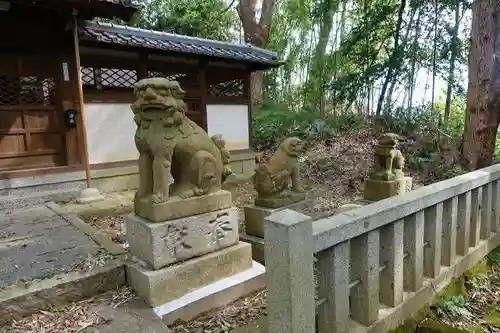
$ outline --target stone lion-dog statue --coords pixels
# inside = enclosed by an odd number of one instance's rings
[[[256,161],[257,166],[253,177],[254,187],[257,192],[259,198],[269,198],[286,196],[289,194],[290,184],[292,192],[302,193],[303,191],[301,184],[299,170],[299,155],[303,152],[304,146],[303,141],[296,137],[290,137],[283,140],[279,147],[267,164],[261,162],[257,156]]]
[[[390,181],[404,178],[403,168],[405,160],[400,150],[396,149],[398,143],[398,139],[402,138],[401,136],[391,133],[386,133],[379,138],[377,146],[375,150],[375,169],[370,178],[375,180]]]
[[[184,102],[185,92],[180,86],[178,82],[162,78],[151,78],[138,81],[134,88],[135,101],[131,106],[137,128],[135,135],[135,143],[139,153],[139,163],[140,187],[136,194],[136,199],[148,198],[153,203],[160,203],[168,201],[169,197],[177,196],[183,199],[199,196],[218,191],[227,176],[231,174],[225,142],[219,134],[211,138],[204,130],[186,116],[186,106]],[[173,179],[173,183],[169,185],[170,175]]]

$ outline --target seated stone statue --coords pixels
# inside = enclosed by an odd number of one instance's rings
[[[293,137],[285,139],[280,145],[278,149],[267,164],[263,163],[258,159],[256,159],[257,166],[253,177],[254,187],[258,194],[257,199],[262,198],[266,198],[281,197],[289,195],[288,191],[290,186],[292,191],[300,193],[303,192],[300,179],[299,170],[299,163],[298,158],[304,147],[303,143],[299,138]]]
[[[167,202],[170,196],[177,196],[184,198],[203,195],[217,191],[221,188],[221,184],[230,173],[228,153],[225,147],[225,143],[221,136],[210,138],[204,130],[186,116],[186,106],[183,100],[185,93],[176,81],[170,81],[164,78],[152,78],[139,81],[135,87],[135,101],[131,106],[137,126],[135,137],[135,144],[140,154],[139,159],[140,187],[136,195],[136,200],[147,198],[153,203]],[[170,186],[169,181],[170,173],[174,182]]]
[[[398,136],[397,134],[388,133],[381,136],[378,142],[378,144],[375,150],[375,166],[374,171],[370,177],[371,179],[376,180],[391,181],[404,178],[403,168],[404,166],[404,158],[400,150],[396,149]]]

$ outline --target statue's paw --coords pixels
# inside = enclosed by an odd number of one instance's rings
[[[191,190],[186,190],[188,191],[185,191],[181,193],[180,193],[179,197],[182,199],[187,199],[193,197],[195,195],[195,191]]]
[[[155,204],[164,202],[166,201],[164,196],[160,194],[153,194],[151,197],[151,199],[152,203],[156,203]]]

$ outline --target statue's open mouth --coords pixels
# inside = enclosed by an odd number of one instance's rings
[[[160,103],[146,103],[148,104],[143,103],[141,106],[141,111],[143,112],[154,111],[163,110],[166,108],[165,105],[164,105]]]

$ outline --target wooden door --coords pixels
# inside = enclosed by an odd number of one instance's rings
[[[66,165],[65,132],[63,124],[60,96],[58,89],[58,65],[56,57],[33,55],[0,54],[0,171],[45,168]]]

